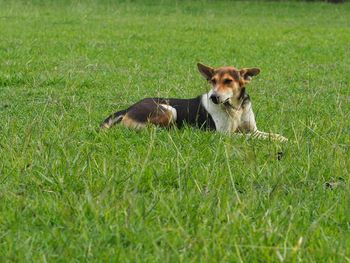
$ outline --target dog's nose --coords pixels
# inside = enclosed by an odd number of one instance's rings
[[[211,95],[210,98],[213,102],[215,104],[219,104],[219,97],[215,95]]]

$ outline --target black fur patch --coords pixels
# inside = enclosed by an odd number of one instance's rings
[[[249,101],[250,103],[250,97],[246,91],[245,87],[244,86],[241,90],[239,97],[239,100],[243,101],[242,102],[241,104],[243,108]]]

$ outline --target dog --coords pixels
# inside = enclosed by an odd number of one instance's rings
[[[288,139],[278,134],[263,132],[258,130],[250,98],[246,91],[246,85],[249,84],[253,77],[257,76],[260,72],[260,68],[244,68],[240,69],[230,66],[215,68],[198,63],[197,67],[202,76],[210,83],[212,87],[210,91],[195,98],[188,99],[166,98],[146,98],[132,105],[128,108],[114,113],[104,120],[100,127],[102,129],[107,129],[116,124],[120,124],[130,128],[141,129],[151,124],[163,127],[167,127],[176,126],[180,128],[185,124],[202,129],[211,130],[226,133],[243,134],[254,137],[275,140],[284,142]]]

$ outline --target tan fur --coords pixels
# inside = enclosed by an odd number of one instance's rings
[[[125,115],[121,121],[121,124],[125,126],[126,127],[136,129],[141,129],[147,126],[147,124],[152,124],[157,125],[162,127],[166,127],[170,125],[174,120],[174,117],[171,111],[166,109],[160,106],[158,111],[157,111],[148,118],[146,123],[141,123],[137,121],[132,118],[127,114]],[[105,123],[103,128],[108,128],[110,127],[106,124]]]
[[[143,123],[138,122],[128,116],[128,114],[126,114],[121,121],[121,124],[125,126],[126,127],[136,129],[141,129],[145,127],[146,125]]]
[[[154,115],[149,117],[148,120],[149,124],[150,123],[164,127],[169,126],[169,125],[173,120],[173,115],[171,111],[167,110],[162,110],[162,112],[156,112],[158,113]]]

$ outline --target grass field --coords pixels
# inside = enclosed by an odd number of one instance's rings
[[[330,5],[325,3],[249,2],[164,2],[160,4],[136,2],[80,1],[72,2],[2,1],[0,8],[0,261],[41,262],[119,261],[166,262],[265,262],[269,261],[350,262],[350,198],[349,193],[350,153],[350,63],[350,4]],[[107,115],[145,96],[180,97],[189,98],[205,92],[210,88],[197,71],[195,64],[200,61],[213,66],[261,67],[262,72],[248,87],[260,130],[281,133],[291,140],[286,144],[228,136],[188,128],[168,131],[152,128],[139,132],[117,127],[101,134],[96,128]],[[284,153],[282,160],[276,160],[279,151]]]

